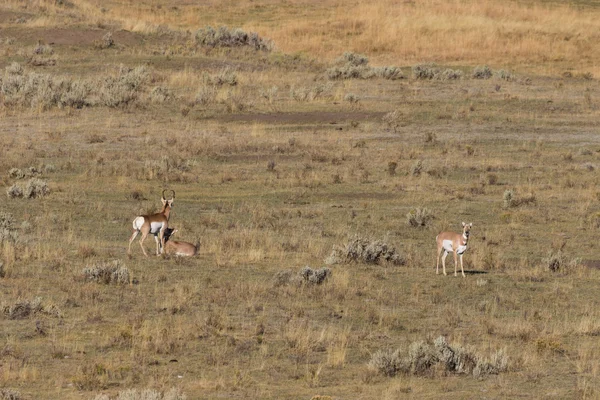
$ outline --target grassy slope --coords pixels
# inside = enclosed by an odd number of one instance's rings
[[[2,186],[11,186],[8,169],[53,164],[56,171],[43,173],[53,193],[41,200],[7,200],[1,208],[14,216],[20,243],[3,243],[2,254],[6,276],[1,280],[2,306],[38,296],[62,310],[62,319],[40,314],[24,319],[3,321],[0,386],[18,389],[27,398],[91,398],[101,392],[113,394],[128,387],[179,388],[190,397],[309,398],[316,393],[343,398],[417,398],[518,397],[593,398],[598,395],[598,269],[579,268],[566,275],[546,272],[543,260],[551,249],[562,248],[569,258],[595,259],[598,201],[596,165],[600,146],[596,137],[598,81],[520,74],[515,81],[465,79],[457,82],[372,80],[337,82],[326,99],[299,103],[289,98],[289,89],[318,84],[321,67],[303,58],[278,67],[277,58],[240,51],[192,54],[178,39],[140,35],[147,42],[102,51],[78,44],[54,45],[59,64],[39,71],[85,77],[116,66],[149,63],[155,83],[173,88],[181,99],[157,105],[144,101],[126,109],[93,108],[45,111],[3,108],[0,127]],[[387,378],[371,375],[365,365],[374,351],[385,348],[406,348],[411,342],[440,336],[474,347],[484,355],[506,346],[510,359],[510,372],[480,380],[434,372],[432,376]],[[193,259],[143,259],[136,243],[131,260],[124,256],[131,218],[138,213],[155,210],[163,186],[177,191],[173,222],[187,241],[201,240],[200,256]],[[408,266],[398,267],[357,264],[333,266],[333,280],[318,288],[274,287],[272,279],[279,270],[321,265],[333,246],[342,244],[354,234],[386,240],[408,257]],[[457,229],[461,220],[474,221],[472,245],[465,257],[468,270],[485,272],[462,279],[434,276],[434,236],[440,229]],[[202,82],[196,70],[218,71],[225,63],[237,67],[240,82],[236,90],[248,105],[244,112],[226,113],[227,101],[181,112]],[[140,283],[126,287],[81,282],[83,266],[113,259],[121,259]],[[404,215],[416,206],[430,208],[436,217],[426,229],[409,228]],[[35,38],[3,44],[7,62],[24,60]],[[535,192],[536,203],[503,210],[502,195],[509,188],[521,196]],[[404,115],[396,132],[382,124],[380,114],[397,109]],[[256,94],[274,84],[281,88],[272,104]],[[421,159],[427,172],[415,177],[409,171]],[[358,106],[343,101],[346,93],[361,94]],[[285,113],[292,115],[284,125],[267,116]],[[265,2],[264,9],[276,21],[280,10]],[[398,163],[396,176],[387,172],[389,161]],[[535,69],[536,59],[529,59],[526,68]],[[275,171],[266,170],[270,160],[275,161]],[[573,70],[587,71],[584,61]],[[39,320],[44,333],[35,330]]]

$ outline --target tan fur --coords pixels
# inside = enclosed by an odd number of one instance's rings
[[[451,241],[452,245],[452,252],[454,256],[455,266],[455,276],[457,276],[457,258],[460,258],[460,261],[462,276],[465,277],[463,265],[462,254],[457,253],[460,247],[464,246],[463,253],[466,249],[472,225],[472,223],[468,224],[463,222],[463,233],[447,232],[442,232],[436,236],[437,247],[436,264],[436,274],[439,274],[439,261],[441,253],[444,252],[442,258],[443,274],[447,275],[445,267],[445,259],[448,254],[448,250],[444,248],[444,241]]]
[[[165,232],[165,253],[167,254],[181,256],[196,256],[199,245],[194,245],[188,242],[172,240],[173,235],[179,230],[168,228]]]
[[[144,218],[144,222],[139,230],[135,228],[129,241],[128,254],[131,254],[131,245],[134,239],[137,237],[138,233],[142,234],[140,241],[140,245],[145,256],[147,257],[148,255],[143,245],[144,241],[151,230],[151,224],[154,222],[159,222],[163,224],[158,234],[158,239],[155,234],[156,248],[156,252],[159,256],[164,250],[165,241],[164,238],[164,233],[167,228],[171,209],[173,205],[175,192],[173,191],[173,197],[168,201],[164,196],[164,189],[161,201],[163,206],[160,212],[155,214],[138,216]]]

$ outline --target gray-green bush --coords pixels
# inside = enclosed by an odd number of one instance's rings
[[[210,25],[195,32],[194,37],[197,43],[203,46],[214,47],[249,47],[258,50],[271,52],[274,48],[274,43],[269,39],[260,37],[257,33],[253,32],[248,33],[238,28],[231,29],[225,26],[214,29]]]

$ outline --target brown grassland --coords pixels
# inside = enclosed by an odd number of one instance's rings
[[[600,398],[600,261],[597,238],[600,230],[600,84],[600,2],[587,0],[564,3],[556,1],[382,0],[371,2],[324,0],[253,1],[9,0],[0,3],[0,172],[0,399],[166,399],[185,398],[335,399]],[[145,259],[136,239],[130,257],[126,256],[133,217],[158,211],[163,188],[177,193],[169,225],[178,229],[178,239],[201,244],[197,257],[155,256],[152,236],[144,243],[151,256]],[[460,230],[461,221],[474,223],[465,260],[466,278],[453,276],[453,259],[448,257],[449,276],[435,275],[435,235],[442,230]],[[375,242],[401,260],[351,258],[351,242]],[[322,284],[303,279],[299,273],[305,267],[330,269]],[[432,349],[445,336],[455,358]],[[215,40],[206,27],[229,26]]]

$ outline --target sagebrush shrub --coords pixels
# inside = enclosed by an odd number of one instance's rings
[[[427,64],[419,64],[412,67],[412,71],[414,79],[421,80],[429,80],[433,79],[438,73],[439,75],[440,69],[434,64],[431,63]]]
[[[274,43],[269,39],[261,38],[257,33],[253,32],[248,33],[238,28],[230,29],[225,26],[222,26],[217,29],[208,26],[205,28],[200,29],[194,34],[194,38],[198,44],[210,47],[241,47],[245,46],[259,50],[270,52],[274,49]]]
[[[427,208],[423,207],[423,208],[418,207],[413,209],[408,213],[406,215],[406,220],[408,225],[414,227],[423,227],[427,226],[434,217],[433,213]]]
[[[392,80],[400,79],[404,78],[401,69],[395,66],[373,67],[368,66],[369,59],[363,55],[350,52],[345,52],[342,57],[336,60],[336,65],[326,70],[326,76],[331,80],[358,79],[368,79],[376,77]]]
[[[337,247],[333,249],[331,254],[325,260],[325,264],[336,264],[354,262],[372,263],[389,262],[396,265],[405,265],[406,260],[402,255],[398,253],[394,247],[380,240],[372,240],[355,236],[343,247]]]
[[[371,359],[368,364],[368,367],[385,376],[392,377],[397,375],[401,370],[406,369],[404,360],[401,358],[399,350],[394,350],[388,349],[386,350],[377,350],[371,357]]]
[[[19,391],[11,389],[5,388],[0,388],[0,400],[22,400],[23,398],[20,393]]]
[[[492,77],[492,70],[486,65],[484,66],[479,66],[475,67],[473,71],[472,76],[474,79],[488,79]]]
[[[301,285],[305,284],[312,285],[319,285],[326,281],[331,274],[331,270],[328,268],[313,269],[308,266],[304,266],[297,274],[290,270],[284,270],[276,273],[273,279],[273,285],[276,287],[282,286],[290,284]]]
[[[18,233],[14,225],[14,218],[12,214],[2,211],[0,214],[0,244],[5,241],[16,242],[18,238]]]
[[[406,356],[402,357],[399,350],[381,350],[374,353],[368,364],[369,368],[373,369],[386,376],[394,376],[399,373],[418,375],[429,374],[433,367],[440,366],[445,371],[457,374],[471,374],[476,377],[492,374],[497,374],[507,371],[509,362],[505,349],[497,350],[489,359],[483,357],[470,348],[457,344],[449,345],[445,337],[439,336],[433,344],[423,341],[417,341],[410,344]]]
[[[82,272],[83,276],[86,281],[94,281],[99,283],[110,284],[110,283],[117,284],[128,284],[130,281],[130,274],[128,269],[124,266],[122,264],[120,260],[115,260],[110,262],[101,262],[89,265],[84,268]]]
[[[13,304],[3,305],[2,310],[5,316],[9,319],[23,319],[38,313],[56,317],[62,317],[62,313],[56,305],[46,305],[42,304],[42,297],[38,297],[33,300],[20,300]]]
[[[37,178],[33,178],[26,182],[27,183],[21,182],[15,183],[7,189],[7,194],[9,198],[22,198],[31,199],[43,197],[49,194],[50,192],[47,182]]]

